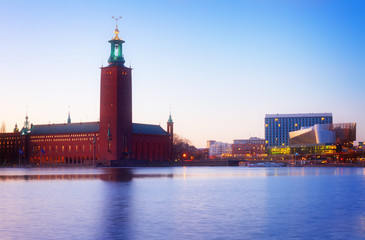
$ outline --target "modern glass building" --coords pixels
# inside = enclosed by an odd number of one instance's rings
[[[307,113],[303,114],[265,114],[265,143],[267,147],[281,146],[285,146],[289,144],[289,132],[300,130],[303,127],[308,127],[313,126],[316,124],[325,124],[332,123],[333,121],[332,113]]]

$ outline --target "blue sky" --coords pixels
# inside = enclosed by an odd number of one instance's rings
[[[365,2],[353,0],[346,1],[328,0],[264,0],[230,1],[186,0],[156,1],[1,1],[0,6],[0,64],[1,93],[0,98],[0,121],[5,121],[9,132],[17,122],[22,127],[27,108],[31,123],[37,124],[66,122],[69,105],[73,122],[99,120],[100,65],[107,63],[110,51],[108,40],[112,38],[115,26],[111,16],[122,16],[119,26],[120,35],[126,42],[123,49],[127,65],[133,67],[133,122],[160,124],[165,128],[170,106],[175,124],[175,132],[190,140],[198,147],[204,147],[208,139],[230,142],[250,137],[264,137],[264,117],[266,113],[304,113],[331,112],[335,122],[357,122],[357,140],[365,141]]]

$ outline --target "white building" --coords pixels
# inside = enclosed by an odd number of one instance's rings
[[[209,156],[213,156],[218,157],[230,155],[232,154],[232,148],[231,144],[227,143],[220,142],[216,142],[212,144],[210,144],[209,151]]]

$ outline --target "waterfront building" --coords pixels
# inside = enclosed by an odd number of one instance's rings
[[[212,144],[210,144],[209,151],[209,156],[212,157],[218,157],[231,156],[232,152],[232,149],[231,144],[227,143],[220,142],[216,142]]]
[[[300,130],[303,127],[308,127],[312,126],[316,124],[325,124],[332,123],[333,119],[332,117],[332,113],[306,113],[302,114],[265,114],[265,143],[268,148],[276,146],[285,146],[289,144],[289,132]]]
[[[232,146],[232,156],[253,156],[265,154],[265,139],[263,139],[255,137],[250,137],[252,138],[246,139],[234,140]]]
[[[167,132],[159,125],[132,123],[132,69],[125,66],[122,45],[124,41],[118,36],[119,32],[116,26],[114,38],[109,41],[111,45],[110,57],[108,61],[109,65],[101,68],[100,103],[100,122],[72,123],[69,112],[67,123],[61,124],[29,125],[28,114],[24,125],[20,132],[16,124],[13,133],[0,133],[0,164],[7,165],[29,164],[58,166],[59,165],[84,165],[99,164],[108,165],[113,161],[134,160],[157,161],[172,160],[173,128],[173,122],[170,114],[167,124]]]
[[[313,126],[309,127],[303,127],[299,130],[295,131],[289,133],[290,137],[288,146],[282,146],[270,148],[269,153],[274,155],[281,154],[298,154],[302,155],[309,154],[314,154],[321,155],[343,153],[351,153],[353,150],[353,143],[356,139],[356,123],[336,123],[332,124],[317,124]]]

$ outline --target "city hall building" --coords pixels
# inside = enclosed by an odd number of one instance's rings
[[[125,66],[125,61],[122,49],[123,40],[118,37],[119,32],[117,26],[115,30],[115,37],[109,41],[111,45],[111,53],[108,61],[109,65],[101,68],[100,97],[100,122],[71,123],[70,113],[67,123],[59,124],[30,125],[27,115],[23,128],[19,130],[16,124],[13,133],[0,133],[0,164],[4,166],[9,165],[25,165],[29,164],[40,165],[89,165],[100,164],[107,165],[116,160],[120,162],[137,160],[150,161],[166,161],[172,159],[173,132],[173,122],[170,114],[167,124],[167,132],[159,125],[132,123],[132,69]]]

